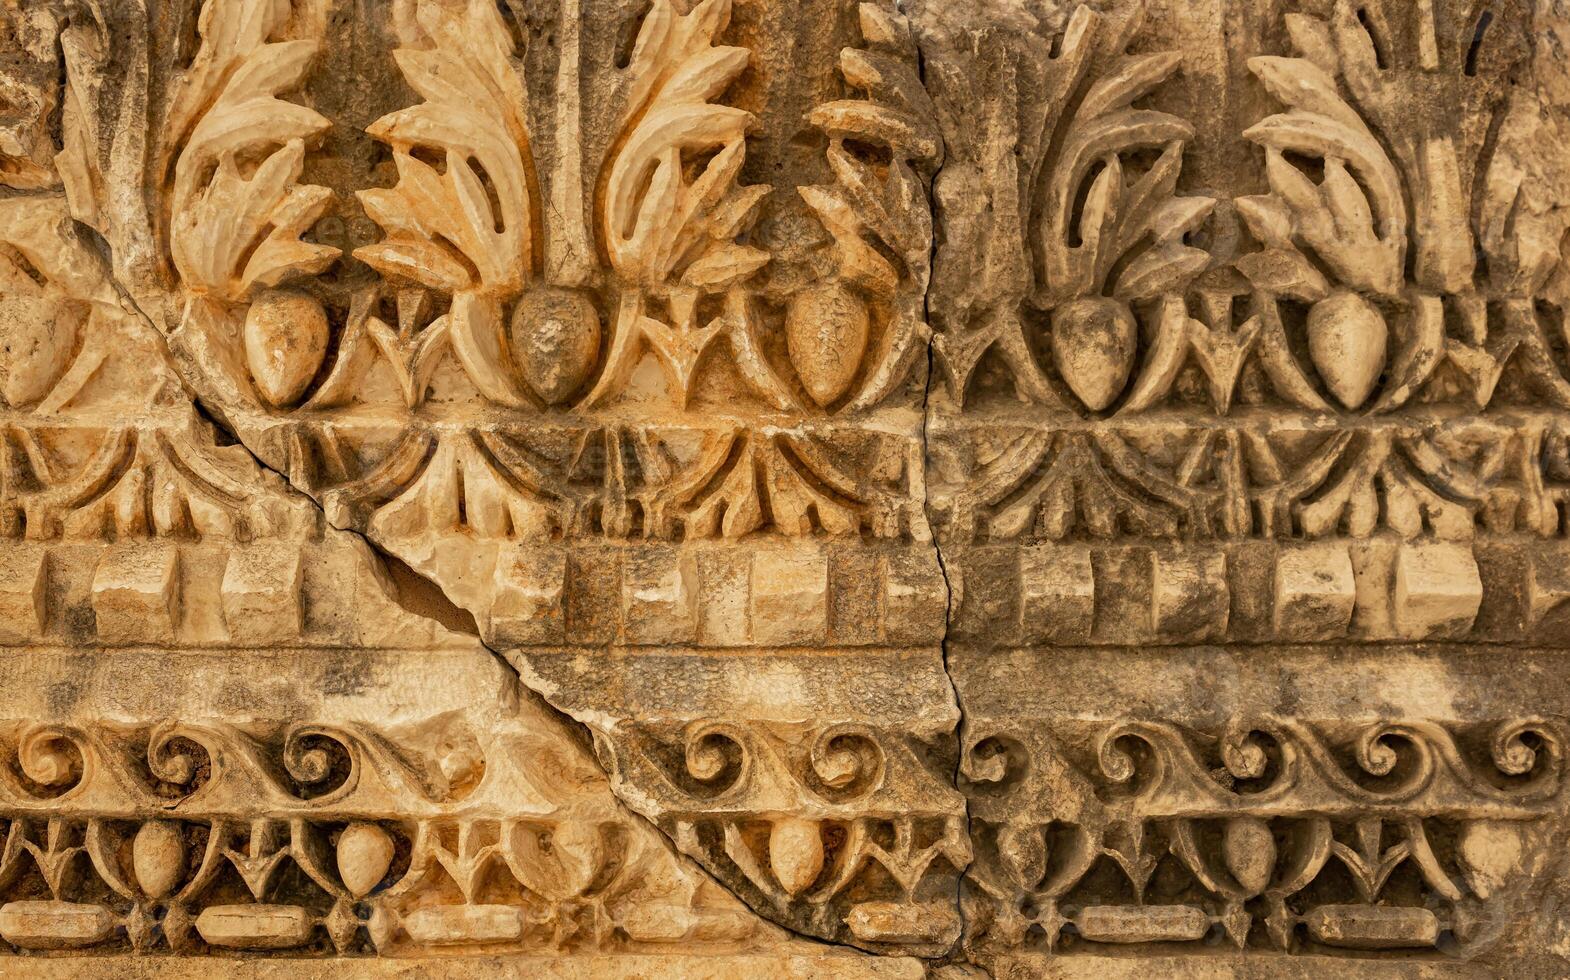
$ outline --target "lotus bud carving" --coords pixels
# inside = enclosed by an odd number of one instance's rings
[[[575,291],[551,288],[538,288],[526,292],[513,311],[509,336],[512,356],[527,384],[546,404],[557,405],[571,397],[586,381],[598,357],[601,331],[599,314],[587,296]]]
[[[348,890],[355,898],[363,897],[375,888],[386,874],[394,854],[394,844],[387,832],[380,827],[369,823],[357,822],[349,825],[340,835],[337,845],[337,865],[341,879]]]
[[[816,821],[785,815],[774,822],[769,837],[769,854],[771,867],[777,879],[790,895],[795,896],[803,891],[815,881],[823,867],[824,851],[819,825]]]
[[[169,821],[154,820],[144,823],[138,830],[132,843],[132,866],[137,882],[147,895],[155,899],[162,899],[173,891],[184,875],[186,863],[186,848],[178,825]]]
[[[807,289],[793,297],[788,308],[785,325],[787,345],[791,361],[808,393],[819,406],[827,407],[843,397],[852,383],[867,347],[871,321],[866,303],[844,284],[832,283]]]
[[[1383,314],[1366,299],[1353,291],[1340,290],[1314,304],[1309,313],[1307,328],[1309,354],[1313,364],[1336,399],[1348,409],[1358,408],[1366,401],[1377,383],[1385,364],[1388,330]]]
[[[1527,828],[1515,821],[1476,820],[1467,823],[1457,836],[1457,863],[1469,887],[1479,898],[1487,900],[1507,884],[1512,876],[1520,872],[1528,856]]]
[[[1044,836],[1040,828],[1032,825],[1009,824],[999,830],[997,838],[998,853],[1005,867],[1018,885],[1026,889],[1034,887],[1045,875],[1048,855]]]
[[[1131,312],[1125,304],[1105,297],[1092,297],[1071,301],[1058,308],[1052,316],[1051,346],[1055,363],[1062,378],[1077,397],[1092,411],[1103,411],[1116,399],[1126,385],[1134,362],[1137,340],[1137,326]]]
[[[1273,834],[1267,824],[1260,818],[1241,816],[1228,820],[1223,831],[1223,854],[1227,867],[1242,888],[1251,895],[1261,893],[1268,884],[1276,862],[1277,850]]]
[[[0,393],[9,406],[26,406],[38,401],[48,394],[70,363],[86,316],[87,305],[45,294],[38,296],[16,295],[0,296]]]
[[[319,301],[303,292],[284,289],[268,289],[258,295],[247,312],[243,330],[243,341],[247,365],[260,395],[272,408],[292,405],[302,396],[319,369],[326,354],[329,335],[326,313]]]

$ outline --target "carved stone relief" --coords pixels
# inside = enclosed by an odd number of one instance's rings
[[[1563,243],[1570,228],[1570,29],[1559,0],[393,0],[7,0],[0,20],[0,671],[17,698],[0,722],[0,956],[75,975],[143,969],[265,971],[307,958],[379,969],[644,976],[1558,975],[1570,969],[1563,760],[1570,691],[1560,678],[1570,642],[1570,342]]]

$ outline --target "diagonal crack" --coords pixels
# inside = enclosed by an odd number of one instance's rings
[[[310,502],[320,515],[324,524],[359,540],[383,562],[397,586],[393,598],[412,615],[435,620],[448,629],[471,636],[522,683],[519,673],[507,659],[484,642],[473,615],[451,601],[440,584],[412,567],[356,528],[338,525],[331,521],[319,501],[294,485],[287,475],[268,463],[251,448],[218,408],[208,405],[179,370],[178,361],[169,349],[167,337],[124,285],[111,273],[106,273],[107,280],[116,291],[125,310],[139,320],[158,344],[160,354],[182,386],[184,393],[197,416],[232,445],[243,449],[258,469],[278,477],[286,492]],[[109,242],[90,228],[77,221],[76,226],[83,238],[105,253],[113,253]],[[114,269],[112,254],[104,254],[108,269]],[[576,726],[577,722],[562,714],[560,719]]]
[[[668,844],[674,857],[736,900],[738,904],[796,941],[867,956],[874,955],[862,948],[804,933],[762,913],[691,857],[683,853],[672,838],[652,820],[630,807],[616,792],[616,782],[595,750],[592,729],[556,707],[540,692],[531,686],[513,663],[484,639],[473,614],[452,600],[443,586],[356,528],[332,522],[319,500],[295,486],[287,475],[261,458],[220,411],[207,404],[182,374],[168,346],[168,338],[142,308],[132,293],[110,272],[105,277],[117,293],[126,312],[137,318],[158,344],[160,354],[170,368],[197,416],[211,427],[213,434],[242,449],[261,471],[278,476],[284,492],[305,499],[318,511],[324,524],[361,542],[382,562],[395,586],[391,598],[409,614],[435,621],[455,632],[472,637],[476,644],[504,667],[519,691],[569,733],[604,776],[607,789],[624,818],[647,829]],[[114,268],[109,243],[89,227],[76,223],[84,238],[102,252],[110,270]]]
[[[868,954],[866,949],[802,932],[750,902],[680,849],[668,833],[625,801],[605,760],[595,749],[593,728],[556,707],[503,652],[487,642],[472,612],[460,605],[434,575],[419,569],[360,529],[331,519],[321,501],[294,484],[289,475],[256,452],[220,404],[209,402],[181,369],[181,360],[175,357],[165,333],[113,271],[105,273],[127,313],[137,318],[159,347],[160,354],[178,381],[188,402],[216,436],[242,448],[260,471],[275,475],[286,492],[310,501],[325,525],[354,537],[382,562],[395,586],[391,598],[409,614],[434,621],[451,630],[469,637],[503,666],[514,684],[579,743],[593,760],[623,815],[644,825],[669,844],[674,855],[745,907],[789,936],[821,946]],[[954,613],[954,588],[940,543],[934,534],[929,539],[944,592],[943,631],[939,649],[940,660],[957,715],[954,731],[956,752],[950,786],[959,787],[962,753],[959,749],[967,715],[950,667],[949,633]],[[929,430],[932,422],[931,403],[937,372],[936,356],[930,332],[927,341],[927,374],[922,393],[919,438],[921,466],[928,472]],[[959,937],[945,955],[933,959],[932,966],[947,968],[965,964],[965,916],[962,896],[969,870],[966,866],[955,875],[952,902],[961,926]],[[76,223],[81,236],[104,255],[107,270],[116,270],[111,243],[91,227]],[[930,317],[930,268],[936,256],[941,229],[936,221],[929,251],[927,290],[923,298],[923,314]],[[917,76],[926,83],[926,66],[918,40],[915,51]],[[932,172],[928,185],[928,208],[935,213],[932,186],[943,169],[941,162]],[[923,513],[930,513],[930,494],[924,475],[920,482]],[[895,0],[895,7],[908,16],[912,14],[904,0]],[[969,832],[969,799],[965,798],[965,830]]]
[[[355,538],[380,559],[395,585],[391,598],[410,614],[434,621],[455,632],[466,635],[503,665],[518,687],[588,750],[624,816],[641,822],[670,845],[673,853],[712,883],[786,935],[818,945],[867,953],[858,947],[803,933],[754,907],[725,883],[682,852],[662,828],[627,804],[616,791],[617,783],[602,757],[593,750],[594,738],[591,727],[554,706],[540,690],[530,684],[521,670],[483,636],[473,615],[454,600],[446,587],[432,574],[420,571],[361,529],[332,521],[320,501],[294,484],[287,473],[266,461],[240,434],[240,429],[219,404],[207,401],[181,370],[180,361],[170,349],[169,338],[112,271],[106,275],[128,314],[137,318],[159,346],[160,353],[181,386],[187,401],[215,435],[241,447],[261,472],[273,473],[287,493],[309,500],[326,525]],[[954,732],[958,750],[967,717],[950,665],[949,633],[954,613],[954,590],[942,548],[934,534],[929,541],[944,588],[944,624],[939,654],[957,715]],[[931,404],[936,371],[935,355],[930,334],[927,343],[927,375],[922,395],[919,438],[921,466],[929,471]],[[956,874],[952,901],[961,925],[960,937],[946,955],[935,960],[934,966],[963,970],[965,923],[962,895],[969,867]],[[78,224],[84,238],[105,255],[108,270],[116,268],[110,243],[94,229]],[[924,476],[920,481],[923,512],[930,510],[930,495]],[[918,42],[916,53],[918,77],[926,83],[926,68]],[[958,788],[962,755],[957,750],[951,784]],[[929,253],[929,271],[941,229],[936,227]],[[930,276],[923,305],[930,305]],[[969,800],[965,800],[967,833],[970,819]],[[906,2],[896,0],[897,8],[906,13]],[[943,166],[937,166],[930,177],[935,181]],[[927,205],[935,211],[929,185]]]

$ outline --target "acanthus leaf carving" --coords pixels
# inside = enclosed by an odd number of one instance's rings
[[[0,397],[13,408],[30,408],[39,415],[51,415],[70,402],[106,358],[107,321],[120,314],[120,303],[97,256],[87,248],[71,227],[66,203],[61,197],[15,197],[0,203],[0,308],[3,312],[4,363],[0,365]]]
[[[1142,19],[1139,8],[1119,21],[1080,7],[1063,30],[1059,47],[1046,68],[1045,102],[1020,106],[1021,119],[1006,122],[1028,135],[1026,159],[981,161],[996,193],[1021,195],[1009,211],[1032,247],[1013,258],[1013,289],[1000,300],[998,309],[967,325],[955,324],[935,340],[955,401],[963,405],[972,375],[986,352],[995,349],[1007,364],[1020,398],[1052,408],[1065,409],[1072,403],[1044,374],[1025,332],[1022,305],[1028,303],[1050,314],[1049,341],[1059,375],[1074,397],[1095,413],[1110,407],[1129,382],[1136,356],[1137,324],[1131,304],[1182,291],[1210,262],[1208,254],[1184,242],[1211,212],[1213,201],[1175,195],[1184,144],[1193,136],[1192,128],[1176,115],[1132,106],[1169,78],[1182,62],[1179,53],[1128,55],[1124,49]],[[1124,157],[1148,148],[1160,153],[1147,170],[1125,173]],[[999,113],[1009,99],[1023,99],[1016,82],[1000,92]],[[1168,372],[1169,353],[1145,371],[1158,377]],[[970,94],[972,104],[985,100],[977,93]]]
[[[505,338],[504,304],[516,298],[533,276],[536,198],[526,122],[524,85],[512,60],[512,42],[495,4],[475,1],[462,7],[438,3],[419,3],[413,23],[422,37],[406,37],[394,56],[406,80],[425,101],[379,119],[367,132],[392,146],[399,179],[394,188],[358,192],[368,214],[389,233],[382,242],[357,249],[355,256],[390,277],[450,293],[450,310],[425,330],[431,339],[422,338],[421,358],[430,357],[424,344],[448,345],[470,378],[485,397],[515,407],[529,403],[517,385]],[[418,149],[441,154],[440,169],[415,154]],[[414,403],[423,395],[423,385],[414,389]]]
[[[785,326],[792,361],[811,399],[826,409],[849,394],[872,337],[872,316],[882,319],[880,349],[874,353],[863,386],[847,402],[850,409],[867,409],[880,403],[904,380],[931,331],[925,317],[925,295],[930,276],[933,230],[926,192],[933,172],[942,164],[942,144],[932,103],[916,73],[914,44],[908,20],[869,2],[857,8],[866,47],[843,49],[839,68],[848,83],[868,93],[865,99],[835,101],[817,107],[808,118],[830,136],[827,159],[838,185],[798,187],[798,192],[834,240],[835,279],[794,298]],[[883,256],[885,251],[898,258],[898,268]],[[881,245],[882,251],[867,242],[868,235]]]
[[[467,613],[528,681],[578,706],[619,789],[711,876],[671,872],[666,841],[604,800],[572,808],[566,771],[602,775],[555,733],[497,747],[489,707],[439,741],[337,719],[107,726],[84,717],[6,729],[1,865],[0,939],[29,952],[56,948],[70,925],[95,952],[280,947],[311,955],[565,954],[749,948],[759,925],[720,886],[796,931],[885,953],[970,958],[1107,954],[1202,959],[1219,951],[1439,962],[1490,956],[1533,900],[1564,808],[1558,712],[1488,728],[1484,718],[1534,711],[1515,674],[1549,692],[1568,605],[1561,540],[1570,493],[1561,246],[1541,64],[1519,59],[1522,4],[1324,0],[1304,15],[1145,4],[771,4],[660,0],[645,5],[424,0],[369,6],[206,0],[196,36],[157,42],[123,86],[79,80],[83,37],[67,38],[60,183],[0,203],[0,288],[48,308],[6,365],[0,632],[187,659],[236,655],[220,679],[334,628],[401,633]],[[116,359],[108,318],[174,331],[179,368],[226,428],[352,527],[438,581],[456,611],[395,569],[421,619],[345,613],[379,571],[314,563],[327,529],[194,418],[175,377]],[[392,714],[416,713],[465,670],[417,669],[334,636],[331,652],[217,689],[232,704],[338,653],[334,671],[287,692],[359,704],[413,676]],[[174,100],[138,192],[106,192],[100,130],[81,111],[123,90]],[[143,252],[163,265],[164,283],[70,285],[75,259],[133,266]],[[150,250],[117,232],[119,197],[151,196],[166,239]],[[1032,669],[1004,691],[958,700],[961,680],[1021,662]],[[349,37],[356,66],[393,84],[362,99],[332,72]],[[1223,703],[1263,676],[1267,709],[1220,724]],[[1476,659],[1502,648],[1525,664],[1475,687]],[[824,695],[824,673],[869,680],[853,697]],[[923,657],[948,679],[906,701]],[[101,37],[117,53],[124,17],[98,6]],[[694,676],[716,678],[714,707],[692,708]],[[927,503],[945,520],[943,553],[927,546]],[[1237,58],[1199,48],[1223,22]],[[1141,680],[1109,707],[1093,700],[1131,674]],[[44,119],[0,133],[53,137]],[[920,392],[927,343],[940,383]]]
[[[768,253],[737,241],[756,219],[758,206],[772,188],[738,183],[752,113],[714,102],[746,67],[750,56],[747,49],[713,43],[730,17],[730,0],[702,0],[683,15],[667,0],[657,0],[642,21],[625,74],[626,90],[620,133],[603,172],[596,203],[599,231],[619,295],[605,367],[584,402],[600,405],[625,386],[646,345],[664,370],[671,397],[680,408],[687,407],[700,362],[711,345],[725,338],[746,381],[780,409],[790,407],[789,397],[760,350],[751,302],[739,285],[769,261]],[[689,168],[685,158],[697,155],[701,163]]]
[[[325,336],[294,338],[285,314],[267,309],[280,303],[290,309],[318,307],[320,302],[307,294],[273,289],[290,279],[321,272],[337,260],[339,250],[300,238],[332,202],[330,188],[301,184],[307,142],[317,140],[331,123],[316,111],[278,96],[301,86],[320,48],[313,39],[273,40],[289,21],[292,9],[286,0],[249,4],[226,0],[206,0],[197,28],[202,41],[194,62],[176,83],[156,159],[164,198],[169,260],[186,296],[181,322],[199,359],[228,392],[248,402],[259,396],[271,405],[298,397],[326,354]]]

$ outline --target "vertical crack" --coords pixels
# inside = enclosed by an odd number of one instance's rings
[[[922,299],[924,321],[928,324],[926,376],[921,409],[920,454],[924,471],[921,483],[923,512],[926,517],[937,567],[942,580],[944,599],[943,629],[940,644],[940,661],[958,715],[955,730],[956,753],[950,784],[965,802],[965,833],[970,834],[970,803],[960,784],[966,711],[950,665],[950,634],[954,613],[955,593],[939,537],[933,524],[927,475],[933,471],[929,463],[930,432],[932,422],[931,399],[938,372],[931,320],[932,271],[937,255],[941,225],[937,220],[936,184],[947,162],[942,157],[930,176],[927,195],[933,231],[929,247],[927,284]],[[960,934],[947,960],[950,964],[966,962],[967,923],[963,899],[964,888],[969,869],[968,865],[955,876],[953,902],[960,925]],[[919,30],[907,0],[895,0],[897,11],[911,19],[911,34],[914,42],[917,76],[923,87],[927,88],[927,68]]]
[[[950,663],[950,634],[954,613],[955,596],[952,582],[940,542],[934,532],[933,547],[939,573],[942,578],[945,599],[943,629],[940,650],[941,663],[958,715],[955,732],[956,752],[951,784],[965,802],[965,834],[970,835],[970,801],[961,788],[961,774],[964,750],[963,743],[966,715],[964,701],[955,682]],[[964,957],[967,925],[963,897],[964,884],[969,872],[968,866],[956,876],[954,900],[961,927],[954,955]],[[935,374],[935,353],[929,340],[927,388],[923,406],[922,444],[924,465],[926,459],[931,417],[927,407]],[[928,494],[925,479],[922,484],[924,497]],[[924,510],[928,502],[923,499]]]

